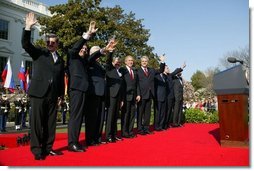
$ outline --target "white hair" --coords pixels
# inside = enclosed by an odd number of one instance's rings
[[[101,49],[100,48],[99,46],[94,46],[92,47],[91,48],[89,54],[90,55],[91,55],[97,51]]]

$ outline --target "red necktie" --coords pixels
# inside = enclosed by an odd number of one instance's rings
[[[130,77],[133,81],[134,78],[132,69],[130,67]]]
[[[147,68],[144,68],[144,72],[146,77],[148,76],[148,72]]]

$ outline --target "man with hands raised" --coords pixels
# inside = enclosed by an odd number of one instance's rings
[[[28,54],[32,57],[33,61],[33,76],[28,90],[28,94],[30,98],[32,114],[31,119],[31,138],[30,149],[34,156],[35,160],[44,160],[47,155],[51,155],[54,156],[63,154],[52,149],[55,138],[56,125],[57,109],[57,103],[60,97],[62,98],[64,94],[64,62],[61,56],[57,52],[58,45],[59,41],[58,37],[54,34],[49,34],[46,38],[46,42],[47,48],[37,47],[32,44],[31,39],[31,29],[37,22],[35,14],[31,12],[26,15],[25,22],[25,28],[22,35],[22,46]]]

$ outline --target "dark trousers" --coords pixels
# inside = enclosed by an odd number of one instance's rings
[[[125,102],[124,106],[121,120],[122,126],[122,135],[125,136],[129,136],[133,135],[133,131],[135,120],[135,114],[136,106],[135,106],[136,104],[134,100],[130,101],[125,101],[124,104]]]
[[[22,115],[22,111],[18,111],[17,109],[15,116],[15,125],[21,125]]]
[[[105,101],[103,98],[101,101],[101,105],[100,105],[101,107],[99,111],[99,114],[97,122],[98,124],[98,128],[97,141],[100,142],[102,141],[102,133],[104,124],[105,118],[107,111],[106,107],[105,106]]]
[[[120,106],[120,99],[117,95],[117,97],[109,97],[108,111],[106,121],[106,127],[105,129],[106,139],[112,138],[113,140],[116,136],[117,130],[117,120],[119,116]]]
[[[6,131],[6,127],[7,115],[5,114],[0,114],[0,131]]]
[[[62,124],[65,124],[66,122],[66,115],[67,111],[62,111]]]
[[[167,108],[166,112],[165,121],[163,127],[165,129],[167,129],[169,127],[173,120],[173,114],[174,100],[175,102],[174,98],[168,97],[167,100],[167,105],[166,109]]]
[[[173,116],[173,123],[171,124],[176,125],[180,125],[181,123],[183,112],[182,113],[183,103],[183,99],[181,98],[176,98],[175,101]]]
[[[86,108],[85,112],[86,112],[85,120],[86,138],[86,142],[89,143],[97,142],[98,140],[99,124],[99,117],[101,110],[101,96],[98,96],[94,94],[87,93],[87,99]]]
[[[22,113],[22,120],[21,118],[22,122],[22,126],[23,128],[26,127],[26,123],[27,113],[28,112],[24,111]]]
[[[86,93],[78,90],[71,89],[69,93],[70,99],[70,116],[68,124],[68,145],[78,144],[79,142],[79,137],[83,120],[85,109],[84,110],[85,106]]]
[[[152,99],[150,98],[148,99],[142,99],[140,103],[139,102],[139,107],[137,119],[137,125],[138,131],[149,131],[150,122],[151,114],[151,109]]]
[[[155,130],[158,130],[163,129],[163,124],[165,120],[166,110],[166,100],[164,101],[157,101],[156,106],[157,104],[157,107],[155,117]]]
[[[43,153],[48,153],[52,148],[55,138],[56,125],[57,107],[57,98],[52,98],[49,96],[47,96],[42,98],[34,97],[30,97],[31,103],[31,109],[33,114],[31,116],[31,140],[30,147],[33,154],[36,155]]]

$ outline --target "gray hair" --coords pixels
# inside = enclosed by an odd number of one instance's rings
[[[101,49],[100,48],[99,46],[95,46],[91,47],[91,48],[89,52],[89,55],[91,55],[97,51]]]

